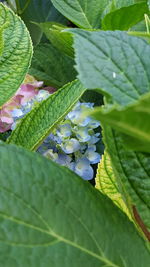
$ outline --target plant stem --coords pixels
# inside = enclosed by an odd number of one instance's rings
[[[17,14],[20,14],[21,10],[19,0],[15,0],[17,12]]]
[[[31,0],[27,0],[27,2],[25,4],[23,9],[19,11],[21,12],[19,13],[20,15],[24,13],[24,12],[27,8],[29,5]]]

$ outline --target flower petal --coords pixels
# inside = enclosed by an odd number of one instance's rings
[[[75,166],[75,172],[85,180],[89,180],[93,179],[94,172],[92,167],[91,167],[88,159],[84,158],[83,158],[79,160],[78,161]]]
[[[69,154],[70,154],[79,150],[80,148],[80,144],[78,140],[74,138],[72,138],[66,141],[66,142],[61,145],[62,150],[66,153]]]
[[[64,137],[65,138],[66,137],[70,137],[71,133],[71,128],[70,124],[62,124],[64,125],[60,125],[57,129],[57,135],[60,137]]]

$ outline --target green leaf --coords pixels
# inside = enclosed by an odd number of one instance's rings
[[[22,82],[28,70],[32,54],[32,46],[29,34],[24,24],[17,15],[16,15],[8,8],[0,3],[0,31],[2,35],[1,38],[3,38],[3,44],[1,43],[1,47],[0,68],[0,106],[10,99],[17,90]],[[3,32],[1,32],[2,30],[3,28]]]
[[[132,27],[131,27],[130,31],[134,32],[138,31],[136,32],[141,32],[146,33],[146,26],[145,19],[142,20],[142,21]],[[130,33],[129,31],[128,33]]]
[[[41,44],[37,46],[36,46],[34,50],[34,53],[31,66],[29,73],[35,77],[39,80],[44,80],[45,84],[59,88],[65,84],[75,79],[77,74],[75,69],[74,68],[74,60],[66,55],[65,55],[58,50],[50,44]]]
[[[148,2],[147,0],[134,0],[135,3],[143,1]]]
[[[91,32],[78,29],[71,29],[70,32],[74,33],[74,45],[76,56],[76,68],[79,74],[78,77],[86,88],[92,89],[99,88],[102,93],[110,97],[113,102],[118,103],[122,105],[126,105],[135,101],[140,98],[142,94],[150,92],[150,78],[149,57],[147,56],[150,52],[150,46],[143,40],[136,37],[130,36],[124,32],[115,31],[115,32],[107,31],[109,32],[97,31]]]
[[[124,200],[123,200],[122,196],[119,191],[118,185],[113,171],[109,155],[105,152],[100,163],[99,162],[97,171],[96,180],[96,188],[105,195],[106,195],[131,219],[129,220],[132,220],[131,216],[127,207]]]
[[[150,242],[150,196],[149,192],[150,188],[150,153],[144,153],[136,152],[129,150],[125,150],[124,145],[124,141],[123,143],[122,137],[118,132],[103,124],[103,129],[104,141],[105,145],[110,156],[113,168],[119,187],[120,192],[125,200],[128,207],[130,211],[132,211],[135,221]]]
[[[150,152],[150,125],[149,121],[150,117],[150,95],[149,93],[145,95],[143,96],[145,97],[141,97],[140,100],[135,103],[124,108],[120,106],[112,106],[111,108],[107,108],[107,106],[102,108],[97,108],[90,114],[93,116],[97,119],[117,130],[122,133],[123,133],[130,136],[126,136],[125,146],[132,148],[134,148],[134,150],[139,150],[143,152]]]
[[[0,26],[0,55],[1,57],[4,47],[4,40],[3,36],[4,30],[8,27],[9,23],[5,22],[7,23],[4,23],[4,24]]]
[[[33,21],[36,22],[55,21],[65,23],[66,21],[66,19],[55,9],[50,0],[30,0],[30,2],[26,9],[25,9],[23,13],[21,11],[20,17],[23,19],[29,30],[34,44],[38,44],[41,39],[42,35],[42,33],[38,26],[32,23]],[[24,9],[27,0],[19,0],[21,10]]]
[[[128,6],[133,5],[135,2],[135,0],[114,0],[116,8],[117,9]],[[140,2],[143,2],[145,0],[140,0]]]
[[[107,14],[104,18],[102,22],[102,28],[105,30],[122,30],[126,31],[127,30],[139,22],[144,19],[144,14],[149,12],[149,10],[146,2],[142,2],[126,7],[124,7],[120,9],[118,9],[112,12]]]
[[[103,11],[109,2],[109,0],[100,0],[102,1],[96,0],[95,0],[93,4],[93,1],[85,0],[76,0],[72,1],[68,0],[52,0],[52,2],[56,8],[57,9],[66,17],[78,26],[82,28],[90,28],[88,29],[96,28],[100,28],[101,15]]]
[[[127,218],[111,201],[96,190],[88,183],[84,181],[65,167],[61,167],[37,154],[32,153],[15,146],[1,144],[0,147],[0,219],[0,261],[2,266],[33,266],[40,267],[41,263],[45,267],[53,266],[54,267],[77,267],[98,267],[102,266],[119,267],[149,267],[150,255],[143,241],[136,231],[135,227]],[[113,245],[110,241],[113,240]]]
[[[60,89],[55,93],[35,107],[32,111],[25,116],[19,124],[17,128],[13,131],[7,143],[14,143],[22,146],[28,149],[32,150],[36,149],[39,145],[49,134],[57,124],[61,121],[74,105],[85,91],[85,89],[79,81],[75,80],[75,81],[66,85]]]
[[[71,57],[74,57],[74,51],[72,47],[73,42],[73,38],[70,33],[64,32],[62,31],[67,28],[62,25],[57,23],[57,24],[53,22],[47,22],[43,23],[39,23],[38,25],[45,34],[46,36],[50,41],[53,45],[55,47],[62,52],[66,54]]]
[[[106,16],[107,14],[123,7],[127,7],[134,4],[136,2],[133,0],[111,0],[107,6],[106,7],[102,15],[102,17]]]

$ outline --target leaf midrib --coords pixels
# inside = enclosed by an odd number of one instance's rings
[[[12,197],[14,198],[24,206],[32,212],[33,212],[33,214],[37,216],[39,220],[43,223],[50,232],[54,232],[53,231],[49,225],[37,211],[30,205],[28,203],[13,192],[12,191],[5,188],[1,186],[0,189],[0,191],[4,192],[8,194]],[[86,231],[91,238],[95,244],[100,253],[102,253],[101,249],[98,244],[96,239],[95,238],[86,226],[82,220],[78,217],[74,211],[72,211],[71,207],[65,205],[62,198],[61,199],[60,195],[56,194],[57,198],[58,199],[59,199],[61,203],[72,215],[82,226]],[[52,188],[48,188],[52,191],[54,190]]]
[[[81,250],[85,253],[89,254],[89,255],[94,257],[102,261],[110,266],[115,267],[119,267],[119,266],[109,261],[105,256],[101,249],[100,254],[101,252],[102,256],[100,256],[97,254],[83,247],[82,247],[74,242],[71,241],[55,233],[50,227],[42,216],[29,205],[22,199],[11,191],[5,188],[1,187],[0,188],[1,191],[5,191],[11,195],[11,196],[16,198],[20,201],[28,208],[37,216],[38,216],[43,223],[47,228],[49,230],[43,229],[39,227],[23,221],[12,216],[8,216],[8,215],[2,212],[0,212],[0,217],[16,223],[16,224],[23,225],[26,227],[30,228],[53,237],[57,239],[57,242],[53,240],[53,241],[49,243],[49,245],[53,245],[53,243],[55,244],[59,242],[63,242]],[[93,236],[92,236],[87,228],[77,216],[75,216],[75,213],[71,212],[80,222],[83,227],[84,225],[85,230],[87,230],[90,236],[95,242],[95,243],[97,247],[97,242]],[[30,245],[23,244],[21,245],[27,247],[31,246],[32,248],[32,245]],[[6,242],[13,246],[18,244]],[[101,248],[99,246],[99,244],[97,248]],[[41,246],[43,246],[42,243]]]
[[[81,12],[81,13],[87,22],[90,28],[92,29],[92,26],[89,21],[87,17],[86,18],[86,14],[85,14],[83,9],[79,2],[77,1],[78,4],[80,8]]]
[[[29,224],[21,220],[19,220],[11,216],[9,216],[3,213],[0,213],[0,217],[6,219],[10,221],[12,221],[20,225],[23,225],[27,227],[41,232],[50,236],[52,236],[61,241],[76,248],[81,250],[85,253],[88,254],[93,257],[98,259],[98,260],[102,261],[110,266],[115,267],[120,267],[120,266],[115,264],[102,256],[102,257],[91,251],[67,239],[66,239],[63,237],[50,230],[51,231],[47,231],[39,227],[35,226],[31,224]],[[52,243],[54,242],[53,240]]]

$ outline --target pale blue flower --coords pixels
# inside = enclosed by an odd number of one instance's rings
[[[89,108],[92,109],[93,109],[94,103],[88,102],[86,103],[85,101],[84,103],[80,103],[80,105],[89,109]]]
[[[53,152],[53,151],[54,150],[50,149],[46,151],[43,155],[50,159],[54,161],[57,161],[58,159],[58,154]]]
[[[51,140],[54,140],[54,134],[51,133],[44,141],[44,143],[48,144]]]
[[[91,164],[95,164],[99,162],[101,158],[99,154],[96,151],[96,144],[100,139],[100,134],[98,133],[95,134],[94,129],[100,126],[99,121],[95,120],[89,116],[85,116],[86,112],[93,109],[93,103],[82,103],[78,102],[75,106],[72,111],[70,111],[63,122],[44,140],[43,144],[39,147],[37,151],[41,154],[61,165],[65,166],[69,168],[80,176],[85,180],[89,180],[93,178],[94,172]],[[13,131],[19,122],[21,118],[27,114],[34,106],[38,102],[40,102],[49,97],[49,92],[45,90],[40,90],[38,94],[29,101],[23,104],[20,109],[13,110],[13,113],[15,120],[14,124],[11,126]]]
[[[13,118],[22,118],[24,115],[23,111],[20,109],[14,109],[11,113]]]
[[[62,138],[59,136],[55,135],[51,133],[46,139],[46,142],[51,142],[52,141],[58,144],[61,144],[62,142]]]
[[[94,172],[92,166],[91,168],[89,160],[85,158],[82,158],[80,159],[76,162],[74,167],[74,171],[85,180],[89,180],[93,179]]]
[[[79,150],[80,148],[80,144],[78,140],[74,138],[72,138],[67,140],[66,141],[66,142],[60,145],[61,148],[65,153],[70,154],[75,152]]]
[[[96,151],[96,145],[92,144],[88,144],[88,148],[87,149],[92,151]]]
[[[68,119],[74,124],[78,124],[80,120],[81,112],[81,110],[74,110],[70,112],[69,112],[67,116],[65,117]]]
[[[50,96],[49,92],[45,90],[39,90],[38,94],[35,96],[35,100],[39,102],[40,102],[46,99]]]
[[[80,142],[88,142],[91,138],[91,137],[88,132],[88,129],[83,127],[76,127],[75,126],[74,131],[76,134],[76,136]]]
[[[88,125],[91,129],[95,129],[99,127],[100,126],[100,122],[92,118],[91,119],[88,124]]]
[[[79,121],[78,124],[79,126],[86,127],[88,124],[89,126],[89,124],[91,120],[91,118],[89,117],[85,117],[85,118],[81,116]]]
[[[13,121],[15,122],[11,125],[11,129],[12,131],[15,130],[19,121]]]
[[[72,159],[69,155],[62,153],[58,153],[58,157],[56,161],[57,163],[63,166],[65,166],[69,167],[70,163]]]
[[[63,138],[70,137],[71,133],[71,128],[70,124],[62,124],[64,125],[59,125],[59,127],[57,129],[57,135],[60,137],[65,137]]]
[[[47,144],[48,143],[43,143],[37,150],[40,154],[44,154],[47,150],[48,152],[48,149],[52,149],[52,148],[49,143]]]
[[[68,168],[75,172],[75,162],[71,162],[68,166]]]
[[[21,105],[23,106],[21,107],[22,111],[24,114],[24,115],[30,112],[33,107],[34,103],[34,102],[35,101],[31,100],[27,102]]]
[[[95,164],[99,162],[101,158],[100,154],[94,151],[93,152],[93,148],[88,148],[85,153],[84,155],[85,155],[88,160],[89,160],[90,164]]]
[[[88,144],[95,144],[100,140],[99,136],[101,135],[99,133],[95,133],[97,134],[92,135],[89,141],[88,140]]]

